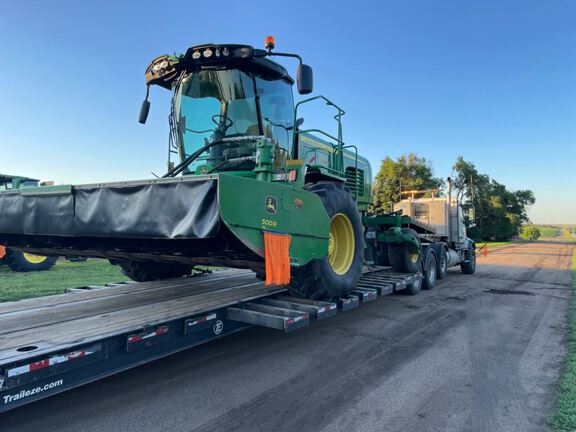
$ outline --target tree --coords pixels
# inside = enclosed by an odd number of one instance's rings
[[[425,158],[417,156],[416,154],[410,153],[399,157],[395,160],[388,157],[382,160],[381,166],[373,185],[373,200],[369,210],[373,214],[381,214],[391,212],[393,208],[393,204],[401,200],[400,191],[431,189],[441,189],[444,184],[443,180],[434,176],[433,170],[431,165]]]
[[[507,240],[520,233],[521,227],[528,222],[527,210],[530,205],[534,204],[535,200],[533,192],[529,190],[510,191],[502,184],[492,179],[488,175],[479,173],[473,163],[464,160],[463,157],[459,157],[453,167],[456,173],[453,184],[457,198],[465,200],[463,206],[465,211],[473,207],[476,215],[475,226],[469,230],[469,235],[474,238],[485,240]],[[469,187],[470,183],[474,186]]]
[[[532,225],[528,225],[523,227],[521,235],[522,238],[528,240],[532,240],[530,241],[536,240],[541,237],[541,233],[539,229],[536,227]]]

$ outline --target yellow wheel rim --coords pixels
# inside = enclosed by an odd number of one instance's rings
[[[330,224],[329,245],[328,257],[330,266],[335,273],[339,275],[343,275],[348,272],[353,262],[355,249],[355,241],[353,225],[347,216],[341,213],[337,213],[332,219]]]
[[[23,252],[23,256],[25,260],[32,264],[41,264],[48,259],[46,256],[37,255],[29,253]]]
[[[420,255],[418,251],[411,250],[409,257],[412,263],[417,263]]]

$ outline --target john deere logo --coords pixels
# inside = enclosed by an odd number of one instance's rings
[[[267,196],[266,198],[265,205],[265,209],[267,213],[272,214],[276,214],[277,212],[277,201],[275,197],[271,196]]]

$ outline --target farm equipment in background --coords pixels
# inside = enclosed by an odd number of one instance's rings
[[[294,104],[292,90],[293,80],[282,65],[269,60],[274,56],[298,59],[297,86],[299,94],[312,93],[312,70],[298,55],[274,52],[274,39],[267,38],[265,50],[237,44],[209,44],[190,47],[185,54],[156,57],[146,70],[146,98],[142,105],[139,122],[145,123],[150,107],[148,99],[150,86],[157,86],[173,92],[169,120],[168,171],[162,178],[139,181],[29,188],[0,194],[0,242],[16,250],[39,254],[106,258],[119,265],[128,276],[139,282],[188,275],[195,264],[251,269],[270,285],[287,285],[293,295],[314,299],[331,299],[351,294],[361,277],[364,265],[390,265],[397,271],[419,273],[434,254],[444,274],[452,256],[448,249],[414,232],[414,224],[398,214],[378,218],[366,215],[371,196],[372,171],[367,159],[359,155],[356,147],[343,142],[342,123],[343,110],[324,96],[311,97]],[[338,133],[331,134],[316,128],[302,129],[301,106],[316,102],[323,103],[333,110]],[[473,244],[464,243],[456,263],[469,264],[473,258]],[[409,290],[413,295],[421,289],[416,283]],[[365,230],[368,234],[369,248],[365,249]],[[177,154],[178,164],[170,160]]]
[[[50,257],[12,249],[0,245],[0,265],[6,264],[11,270],[19,272],[40,271],[47,270],[54,266],[58,257]],[[39,180],[28,177],[0,174],[0,191],[6,191],[15,190],[28,187],[38,187],[40,183]]]

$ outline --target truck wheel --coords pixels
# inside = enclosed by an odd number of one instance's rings
[[[476,256],[475,251],[474,249],[470,249],[470,254],[471,254],[469,262],[464,262],[460,263],[461,270],[463,274],[473,274],[475,273],[476,265]]]
[[[418,248],[410,243],[405,243],[401,244],[389,244],[389,255],[390,263],[394,270],[403,273],[416,273],[421,270],[422,252],[422,248]],[[401,231],[417,236],[416,232],[410,229],[404,229]]]
[[[11,270],[18,272],[42,271],[47,270],[54,266],[57,260],[57,257],[50,257],[39,255],[8,249],[6,249],[6,255],[4,259],[5,262]]]
[[[443,246],[440,250],[437,269],[437,277],[440,281],[446,277],[448,269],[448,259],[446,250]]]
[[[435,287],[437,276],[437,265],[436,258],[433,252],[430,249],[427,254],[424,262],[423,271],[423,284],[422,288],[427,290],[431,290]]]
[[[409,283],[404,291],[404,292],[409,295],[417,295],[421,291],[423,283],[423,278],[418,278],[415,282]]]
[[[330,238],[328,255],[321,259],[315,260],[300,268],[293,268],[291,282],[289,288],[291,294],[301,297],[313,299],[330,299],[348,294],[354,289],[362,273],[364,249],[364,239],[363,226],[355,202],[342,185],[328,182],[321,182],[310,186],[307,190],[319,196],[330,219]]]
[[[133,261],[129,262],[117,262],[124,274],[131,279],[138,282],[142,282],[160,280],[186,276],[191,273],[192,267],[184,264],[172,263],[142,262],[144,261]]]

